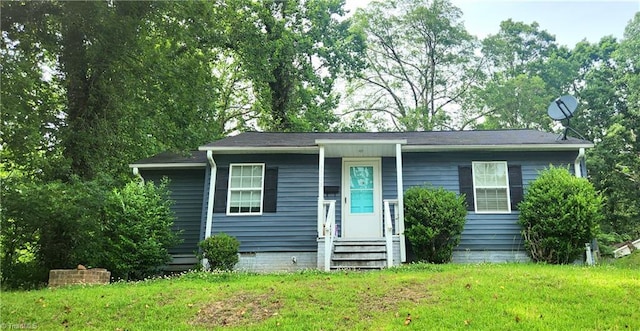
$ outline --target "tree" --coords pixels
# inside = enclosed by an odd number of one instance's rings
[[[364,41],[360,34],[351,29],[351,20],[344,18],[344,1],[339,0],[289,1],[267,1],[257,2],[240,0],[226,3],[233,8],[245,8],[227,24],[239,33],[232,36],[229,43],[251,79],[256,95],[255,109],[260,113],[259,125],[266,130],[279,131],[326,131],[337,119],[332,111],[337,107],[338,96],[333,93],[336,78],[341,74],[351,75],[359,71],[362,66],[361,55],[364,49]]]
[[[66,169],[66,164],[61,159],[60,151],[54,147],[59,143],[59,132],[63,124],[60,115],[63,111],[64,89],[60,81],[45,69],[55,62],[55,55],[44,49],[55,43],[54,36],[44,33],[49,23],[44,17],[46,11],[53,10],[51,3],[44,3],[39,7],[4,2],[0,3],[1,15],[0,24],[2,31],[0,54],[2,58],[2,70],[0,70],[0,105],[2,109],[2,125],[0,129],[0,159],[0,172],[3,177],[9,176],[26,177],[32,180],[34,176],[42,177],[44,173],[59,173],[58,169]],[[11,24],[12,21],[22,21],[30,19],[30,24]]]
[[[368,49],[366,53],[367,69],[351,86],[353,96],[359,93],[351,112],[370,112],[389,120],[391,125],[382,129],[409,130],[429,130],[451,128],[455,126],[455,117],[460,108],[459,103],[461,95],[476,82],[479,76],[479,60],[474,56],[475,40],[465,29],[461,20],[461,11],[447,0],[420,1],[402,0],[401,1],[373,2],[362,11],[356,13],[357,28],[362,30],[367,36]]]
[[[500,31],[495,35],[491,35],[485,38],[482,42],[482,49],[483,53],[492,63],[494,70],[506,72],[506,76],[513,77],[525,72],[532,73],[538,73],[537,70],[543,69],[542,66],[557,48],[555,41],[555,37],[546,31],[539,29],[539,24],[535,22],[528,24],[521,22],[516,22],[509,19],[500,23]]]
[[[485,112],[481,113],[484,118],[484,122],[471,125],[477,129],[521,129],[519,128],[549,130],[553,122],[545,113],[550,98],[545,82],[538,76],[530,76],[526,74],[520,74],[514,77],[503,80],[496,78],[488,82],[483,89],[473,89],[476,98],[481,100]]]
[[[578,112],[572,122],[572,126],[586,138],[592,141],[601,141],[606,134],[606,130],[614,121],[615,114],[620,112],[625,103],[623,98],[617,92],[619,85],[617,78],[616,60],[612,57],[615,51],[619,47],[619,43],[614,37],[604,37],[597,43],[591,44],[585,41],[579,42],[571,53],[571,61],[576,64],[577,77],[573,83],[573,90],[579,102]]]
[[[482,53],[489,61],[489,65],[486,69],[488,80],[483,84],[473,88],[466,96],[466,107],[477,110],[466,116],[464,124],[479,129],[521,128],[547,130],[553,130],[553,122],[545,113],[550,102],[568,90],[575,76],[568,60],[569,54],[567,50],[557,45],[554,36],[544,30],[540,30],[537,23],[526,24],[509,19],[500,23],[500,30],[497,34],[489,36],[482,41]]]
[[[33,171],[41,173],[45,167],[57,173],[46,175],[67,179],[73,174],[89,179],[99,174],[119,176],[128,171],[127,162],[165,150],[187,150],[230,133],[258,127],[269,130],[326,130],[336,119],[332,111],[339,97],[331,91],[338,75],[353,73],[362,65],[359,54],[364,47],[362,37],[350,30],[350,21],[339,18],[344,14],[342,1],[326,0],[298,2],[259,2],[237,0],[226,2],[224,7],[212,2],[181,2],[177,3],[108,1],[58,2],[2,2],[3,55],[7,58],[7,71],[3,70],[5,106],[19,106],[7,116],[7,125],[2,129],[13,135],[3,141],[3,153],[15,166],[28,157],[33,159],[39,149],[62,157],[56,166],[37,165]],[[28,130],[27,139],[19,139]]]
[[[163,148],[182,148],[204,142],[201,132],[209,131],[208,137],[217,136],[199,119],[208,118],[201,112],[211,109],[193,89],[211,86],[200,81],[202,74],[192,74],[183,68],[196,68],[210,76],[209,66],[194,66],[193,53],[170,58],[165,53],[157,57],[159,45],[172,44],[172,40],[153,38],[163,34],[157,32],[172,27],[165,22],[164,9],[161,3],[139,2],[11,2],[2,4],[2,21],[4,52],[10,64],[27,59],[32,64],[18,66],[3,89],[3,93],[16,96],[7,101],[17,100],[16,116],[9,118],[11,128],[32,122],[34,127],[45,128],[46,148],[53,154],[62,156],[67,167],[47,167],[56,171],[45,176],[67,178],[75,174],[89,180],[98,174],[121,174],[131,160],[154,153]],[[34,150],[34,142],[22,149],[18,139],[3,140],[3,147],[12,162],[19,162],[25,150]],[[182,81],[167,79],[177,67],[181,69]],[[167,106],[177,102],[183,110],[178,114]],[[186,131],[196,138],[175,139],[178,132],[187,137]],[[20,80],[28,71],[32,81]],[[45,167],[36,163],[36,172],[42,172]],[[157,90],[158,86],[166,86],[169,81],[171,88]],[[30,85],[13,84],[14,79]],[[33,90],[41,84],[49,88]],[[160,142],[152,137],[168,138]],[[39,113],[40,108],[47,110]]]
[[[585,113],[578,123],[598,143],[589,156],[590,177],[594,184],[605,195],[605,218],[602,225],[603,230],[613,235],[619,241],[634,239],[640,236],[640,171],[640,133],[638,129],[640,125],[640,56],[638,52],[640,45],[640,13],[637,13],[625,30],[624,38],[618,45],[609,38],[604,38],[598,45],[594,63],[586,77],[581,95]]]

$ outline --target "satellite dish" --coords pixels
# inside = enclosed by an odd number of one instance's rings
[[[577,100],[573,96],[569,95],[565,95],[552,101],[548,108],[548,115],[553,119],[558,121],[571,118],[577,107]]]
[[[580,134],[570,127],[570,118],[572,118],[575,111],[577,107],[577,102],[576,98],[570,95],[565,95],[552,101],[548,108],[548,114],[553,120],[559,121],[566,120],[565,129],[561,137],[562,140],[567,140],[567,134],[569,130],[570,130],[579,136],[584,139]]]

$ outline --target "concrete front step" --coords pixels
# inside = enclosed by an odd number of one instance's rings
[[[334,244],[334,249],[332,253],[331,266],[331,270],[348,269],[364,269],[368,270],[381,269],[386,267],[386,259],[387,255],[386,248],[386,244],[384,240],[374,239],[352,239],[348,240],[337,240]]]
[[[332,267],[378,267],[382,268],[386,266],[386,260],[343,260],[341,261],[332,261]]]
[[[385,267],[377,266],[350,266],[346,265],[344,266],[331,266],[330,269],[333,270],[380,270],[384,268]]]
[[[332,256],[332,260],[337,261],[360,260],[386,260],[386,252],[378,253],[379,252],[367,254],[359,252],[350,252],[346,253],[335,254]]]
[[[334,241],[334,246],[384,246],[386,245],[386,241],[384,240],[338,240]]]
[[[385,253],[386,251],[386,246],[334,246],[334,253],[355,253],[353,252],[360,253]]]

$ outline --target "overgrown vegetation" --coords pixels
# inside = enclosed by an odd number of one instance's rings
[[[108,194],[97,181],[85,182],[74,179],[69,182],[58,181],[43,183],[38,181],[13,183],[4,182],[2,186],[2,214],[1,218],[2,236],[1,258],[2,288],[29,288],[42,285],[46,282],[49,269],[74,267],[78,264],[95,265],[97,256],[93,255],[101,250],[99,234],[101,230],[100,213],[104,206],[105,199]]]
[[[412,187],[404,192],[405,234],[418,260],[435,263],[445,263],[451,260],[453,250],[459,243],[466,219],[466,203],[465,198],[443,188],[423,187]]]
[[[88,267],[101,267],[109,269],[115,279],[141,279],[157,273],[157,268],[169,260],[167,248],[177,244],[177,234],[172,231],[173,218],[165,181],[156,187],[153,183],[141,184],[137,182],[130,182],[123,187],[107,191],[104,182],[94,181],[86,182],[75,180],[69,182],[56,181],[48,183],[34,182],[2,186],[2,231],[1,267],[3,288],[34,288],[46,283],[49,269],[74,268],[80,263]]]
[[[238,254],[240,243],[236,238],[224,233],[220,233],[205,239],[198,244],[201,251],[199,254],[199,260],[206,259],[210,268],[214,270],[231,271],[238,262],[239,258]]]
[[[191,273],[175,278],[87,287],[76,286],[70,288],[1,294],[4,303],[0,308],[3,325],[24,324],[35,325],[37,329],[130,330],[192,330],[213,329],[236,330],[321,330],[397,330],[405,328],[415,330],[473,329],[486,330],[576,330],[637,330],[640,326],[640,311],[632,308],[640,305],[640,273],[637,268],[556,266],[535,264],[447,265],[416,264],[377,272],[333,272],[306,271],[298,273],[260,275],[239,273]],[[409,314],[411,318],[409,325],[405,326]]]
[[[601,210],[602,198],[587,179],[574,177],[566,168],[551,167],[540,173],[539,177],[531,183],[523,200],[519,205],[520,212],[519,221],[523,228],[523,234],[525,241],[525,246],[529,255],[534,261],[558,264],[572,263],[584,253],[585,243],[590,243],[596,237],[599,223],[602,218]]]

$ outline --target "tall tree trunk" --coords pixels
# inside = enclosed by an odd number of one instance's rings
[[[288,131],[293,128],[293,124],[288,116],[288,112],[290,100],[291,100],[292,78],[287,69],[285,64],[281,62],[273,71],[274,80],[269,84],[271,95],[271,114],[274,121],[271,127],[276,131]]]
[[[68,2],[64,4],[65,18],[62,22],[63,26],[62,33],[62,52],[60,60],[65,77],[65,83],[67,90],[67,115],[65,119],[67,126],[66,131],[67,133],[63,141],[64,150],[63,152],[66,158],[71,161],[71,172],[87,179],[93,175],[91,170],[90,163],[87,157],[90,146],[86,141],[88,137],[87,130],[93,126],[91,110],[89,106],[89,99],[90,91],[88,73],[88,66],[85,33],[86,26],[82,15],[85,11],[77,8],[88,4],[81,2]]]

